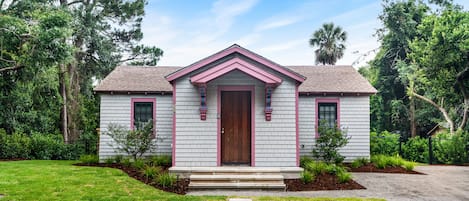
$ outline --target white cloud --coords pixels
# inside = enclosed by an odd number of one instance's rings
[[[271,22],[266,22],[258,25],[255,29],[257,31],[263,31],[271,29],[273,29],[290,25],[295,23],[302,19],[298,18],[288,18],[286,19],[276,19],[269,21]]]
[[[283,42],[279,44],[276,44],[260,48],[259,49],[260,51],[268,53],[269,52],[274,52],[290,50],[294,50],[296,46],[297,47],[300,46],[305,43],[307,43],[307,41],[302,39],[298,40],[294,40],[286,42]]]

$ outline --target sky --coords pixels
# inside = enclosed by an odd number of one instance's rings
[[[157,65],[164,66],[186,66],[228,47],[233,44],[237,44],[282,65],[315,65],[314,56],[314,50],[309,44],[309,40],[313,32],[318,29],[325,23],[331,22],[343,28],[348,34],[344,56],[335,64],[342,65],[353,65],[357,67],[363,66],[376,55],[372,52],[379,47],[379,42],[374,35],[377,29],[382,26],[378,18],[382,8],[381,1],[373,0],[313,0],[309,1],[291,0],[151,0],[145,9],[146,13],[142,26],[142,30],[144,34],[143,44],[160,47],[165,52]],[[469,0],[456,0],[455,2],[463,4],[465,8],[469,7]]]

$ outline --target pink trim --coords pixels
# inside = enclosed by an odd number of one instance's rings
[[[260,56],[256,54],[237,45],[233,45],[226,49],[214,54],[179,71],[165,78],[170,82],[176,79],[188,74],[213,62],[229,55],[236,52],[245,56],[272,69],[285,75],[301,83],[306,79],[294,73],[287,70],[279,65]]]
[[[268,84],[279,85],[282,81],[282,79],[274,75],[267,72],[262,69],[255,66],[238,58],[234,58],[215,67],[201,73],[192,77],[191,78],[191,82],[195,84],[205,84],[212,80],[217,78],[225,74],[234,70],[239,70],[251,76]]]
[[[248,86],[218,86],[217,93],[218,93],[217,102],[217,112],[220,117],[220,118],[217,119],[217,166],[221,166],[221,132],[220,134],[221,127],[221,92],[224,91],[250,91],[251,93],[251,166],[255,168],[255,87],[251,85],[246,85]]]
[[[336,103],[337,105],[337,127],[340,127],[340,99],[338,98],[316,98],[315,101],[315,137],[317,138],[319,137],[318,132],[318,115],[319,117],[318,110],[318,104],[321,103]]]
[[[156,130],[156,98],[131,98],[131,126],[131,130],[134,130],[134,103],[139,102],[152,102],[153,104],[153,114],[152,119],[153,117],[154,130]],[[156,138],[156,135],[155,136]]]
[[[175,83],[172,83],[173,91],[172,97],[173,107],[173,111],[172,128],[172,166],[175,166],[175,162],[176,156],[175,158],[176,152],[176,87]]]
[[[300,166],[300,162],[299,145],[299,108],[299,92],[298,94],[299,83],[297,83],[295,89],[295,118],[296,136],[296,166],[298,167]]]

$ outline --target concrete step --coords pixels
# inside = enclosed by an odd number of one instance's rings
[[[282,183],[284,178],[282,175],[278,174],[254,174],[250,175],[240,174],[228,174],[208,175],[193,173],[190,177],[191,182],[192,181],[227,181],[225,180],[232,181],[282,181]]]
[[[237,182],[233,183],[224,183],[202,182],[191,182],[189,185],[189,189],[192,190],[200,190],[221,189],[246,189],[259,190],[257,189],[264,190],[285,190],[285,184],[282,182],[281,184],[277,183],[267,183],[251,182],[241,183]]]

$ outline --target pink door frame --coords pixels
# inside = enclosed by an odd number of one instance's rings
[[[251,93],[251,166],[255,168],[255,94],[256,96],[255,90],[255,86],[251,85],[239,86],[233,86],[219,85],[217,91],[217,113],[220,118],[218,118],[217,119],[217,166],[221,166],[221,120],[220,114],[221,116],[221,92],[224,91],[250,91]]]

